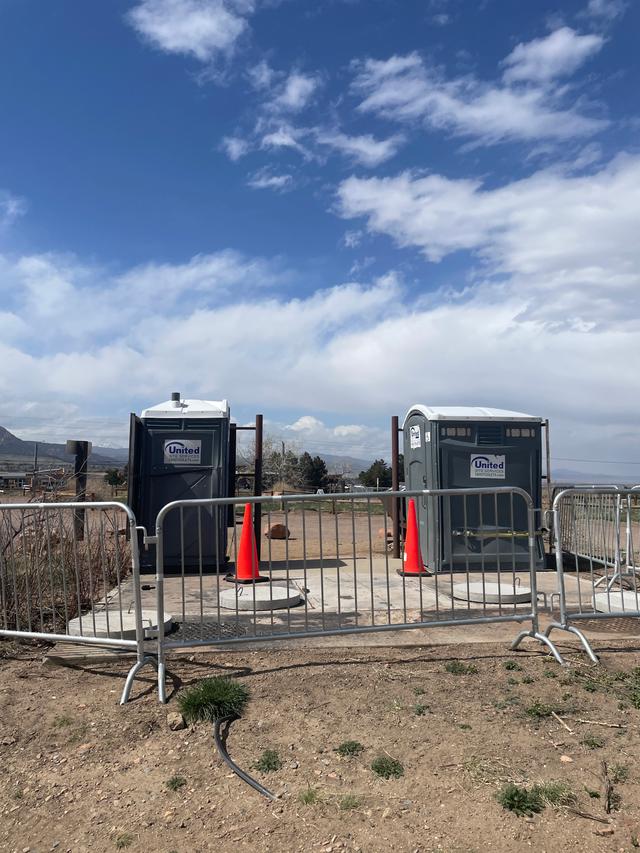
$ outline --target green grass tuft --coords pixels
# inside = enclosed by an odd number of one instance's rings
[[[609,775],[612,783],[619,784],[627,782],[629,778],[629,770],[627,766],[622,764],[612,764],[609,769]]]
[[[342,797],[339,802],[339,806],[340,810],[353,810],[359,808],[361,801],[356,795],[351,794],[347,794]]]
[[[605,741],[603,737],[592,735],[587,735],[581,741],[583,745],[592,750],[597,749],[603,748],[605,745]]]
[[[354,757],[359,755],[364,751],[364,747],[360,742],[353,740],[343,741],[337,748],[336,751],[341,757]]]
[[[240,716],[245,708],[249,698],[249,691],[245,686],[227,677],[214,677],[205,679],[195,686],[186,689],[178,696],[178,705],[186,721],[190,723],[199,722],[210,722],[234,715]]]
[[[535,791],[544,803],[556,807],[566,806],[574,803],[576,799],[569,786],[563,782],[550,782],[533,786],[532,790]]]
[[[165,782],[168,789],[172,791],[177,791],[185,785],[187,784],[186,779],[181,776],[175,775]]]
[[[542,812],[546,805],[557,807],[569,805],[575,801],[575,797],[568,786],[560,781],[533,785],[530,789],[510,783],[503,786],[496,796],[498,801],[505,809],[513,812],[519,816],[530,816]]]
[[[448,673],[456,675],[477,674],[478,672],[478,668],[472,664],[467,665],[457,659],[446,663],[444,668]]]
[[[544,808],[544,803],[538,793],[512,783],[508,783],[502,787],[496,795],[497,800],[504,809],[511,811],[519,816],[532,816],[533,814],[540,813]]]
[[[555,707],[536,701],[533,704],[524,709],[526,715],[538,721],[550,717],[555,710],[557,714]]]
[[[378,756],[371,762],[371,768],[375,774],[385,779],[398,778],[404,776],[404,766],[397,760],[387,756]]]
[[[261,772],[265,773],[276,772],[282,768],[282,762],[277,751],[273,749],[267,749],[262,754],[260,758],[255,762],[254,767]]]
[[[313,805],[317,803],[320,799],[318,791],[310,786],[305,790],[299,792],[298,797],[299,802],[305,805]]]

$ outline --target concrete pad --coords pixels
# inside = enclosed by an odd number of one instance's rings
[[[239,586],[222,591],[219,598],[220,607],[231,610],[248,611],[268,611],[295,607],[301,603],[302,597],[299,591],[293,587],[281,586],[274,586],[270,584],[267,586]]]
[[[68,635],[73,636],[90,636],[103,638],[136,640],[135,616],[133,612],[123,612],[113,609],[90,612],[70,620],[68,624]],[[142,610],[142,620],[146,637],[152,637],[157,631],[157,614],[155,610]],[[165,613],[164,622],[165,631],[171,630],[172,616]]]
[[[616,590],[608,593],[599,593],[594,596],[595,609],[602,612],[617,613],[632,613],[640,610],[640,592],[636,594],[633,590],[622,591]]]
[[[531,601],[531,588],[511,584],[497,583],[489,581],[481,582],[475,582],[455,584],[453,588],[453,597],[464,601],[503,604],[526,603]]]

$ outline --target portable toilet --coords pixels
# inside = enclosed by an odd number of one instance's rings
[[[405,417],[403,426],[405,481],[407,490],[488,488],[507,486],[519,487],[530,495],[536,509],[541,506],[542,478],[542,418],[513,411],[480,407],[432,407],[418,404],[411,407]],[[527,510],[524,501],[517,496],[488,494],[482,496],[422,497],[416,500],[422,556],[428,567],[435,571],[528,568]],[[542,568],[544,553],[541,536],[536,536],[536,565]]]
[[[236,462],[230,458],[230,413],[228,401],[186,400],[175,391],[170,400],[143,410],[140,417],[132,413],[130,421],[128,500],[138,522],[152,535],[155,531],[156,517],[161,508],[172,501],[229,497],[233,480],[231,468]],[[201,506],[169,511],[163,526],[164,567],[166,571],[186,571],[221,572],[225,570],[228,507]],[[141,569],[147,571],[155,567],[155,546],[140,550]]]

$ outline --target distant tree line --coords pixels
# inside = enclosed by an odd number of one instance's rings
[[[291,450],[287,450],[283,453],[270,447],[263,457],[263,484],[265,488],[271,488],[278,483],[283,483],[291,486],[314,490],[327,487],[331,479],[325,462],[319,455],[313,456],[306,451],[299,455]]]
[[[374,461],[372,465],[365,471],[360,472],[358,480],[365,486],[369,488],[390,488],[392,485],[392,468],[382,458]],[[404,459],[402,454],[399,454],[399,470],[401,473],[401,478],[403,478]]]

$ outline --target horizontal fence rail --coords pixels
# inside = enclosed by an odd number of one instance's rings
[[[536,569],[539,564],[539,532],[535,528],[536,511],[528,494],[516,487],[408,492],[358,493],[345,496],[316,495],[175,501],[165,506],[157,516],[155,535],[145,537],[145,545],[156,550],[155,602],[158,628],[157,647],[159,696],[166,702],[165,654],[173,649],[289,639],[394,631],[401,629],[511,622],[531,624],[514,640],[514,648],[527,636],[546,644],[560,663],[564,662],[551,641],[539,631]],[[404,544],[409,552],[411,535],[417,535],[422,545],[422,556],[440,548],[437,563],[448,570],[431,573],[390,558],[391,521],[384,507],[391,499],[403,502],[407,521]],[[259,504],[264,527],[258,563],[255,541],[246,540],[253,530],[252,514]],[[220,534],[221,518],[236,520],[226,536]],[[411,503],[415,511],[415,530],[411,531]],[[424,537],[431,535],[438,539],[430,548]],[[245,583],[237,582],[242,574],[249,576]]]
[[[135,518],[129,507],[117,502],[70,502],[66,503],[0,503],[0,636],[81,644],[136,650],[137,659],[128,676],[122,698],[123,702],[127,700],[133,679],[141,667],[152,659],[144,654],[144,633],[139,580],[139,557]]]
[[[640,491],[638,487],[628,488],[604,486],[584,488],[566,488],[555,495],[552,508],[555,536],[555,551],[560,609],[560,620],[550,624],[545,632],[547,636],[554,630],[565,630],[577,636],[591,660],[597,663],[598,659],[583,632],[572,623],[581,620],[596,620],[618,618],[640,618],[640,589],[638,585],[640,542]]]

